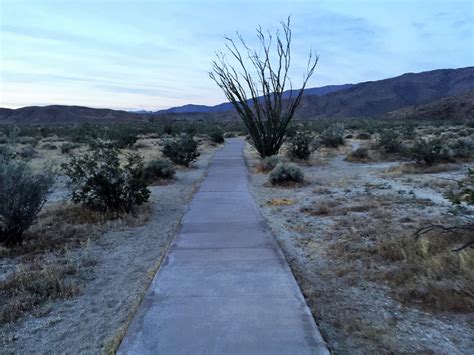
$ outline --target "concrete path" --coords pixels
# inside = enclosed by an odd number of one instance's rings
[[[230,139],[221,150],[216,153],[207,176],[196,193],[182,221],[181,228],[164,262],[152,283],[119,348],[118,354],[329,354],[326,347],[289,267],[258,209],[249,190],[247,169],[245,165],[242,152],[244,143],[239,139]]]

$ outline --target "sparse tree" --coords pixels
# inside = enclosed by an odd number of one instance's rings
[[[217,52],[217,59],[212,62],[212,70],[209,75],[223,91],[229,101],[233,106],[247,127],[255,147],[262,158],[277,154],[286,137],[286,130],[302,98],[304,90],[309,79],[313,73],[318,61],[318,56],[310,50],[306,71],[303,76],[303,81],[300,89],[294,92],[289,74],[291,58],[291,48],[292,33],[290,27],[290,18],[285,22],[281,22],[283,32],[277,31],[275,38],[269,31],[264,32],[260,26],[256,31],[260,49],[253,49],[248,46],[242,36],[237,32],[238,41],[226,36],[226,47],[230,56],[235,64],[229,63],[225,53]]]

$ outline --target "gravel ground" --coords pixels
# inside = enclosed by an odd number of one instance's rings
[[[205,175],[212,155],[212,150],[201,156],[194,168],[178,170],[176,180],[168,185],[151,187],[151,196],[152,214],[149,221],[141,227],[118,227],[112,228],[85,247],[69,251],[66,257],[70,260],[86,260],[91,265],[86,273],[86,283],[82,294],[72,299],[52,302],[41,309],[41,316],[26,316],[0,330],[1,353],[112,353],[118,345],[153,276],[156,272],[189,202],[196,188]],[[60,200],[66,191],[62,188],[51,196],[52,201]]]
[[[385,172],[399,162],[386,162],[363,164],[343,161],[349,146],[333,152],[324,161],[320,160],[310,167],[301,163],[308,185],[288,188],[271,187],[267,183],[268,175],[256,172],[254,168],[258,161],[256,153],[247,145],[245,155],[251,174],[250,185],[257,202],[274,233],[305,295],[310,295],[310,307],[331,350],[340,354],[377,353],[421,353],[464,354],[471,353],[474,348],[473,331],[474,318],[472,314],[450,313],[432,313],[416,307],[402,305],[391,297],[390,287],[382,282],[372,282],[350,272],[338,273],[348,267],[345,262],[333,257],[330,246],[335,243],[335,226],[340,216],[316,216],[301,212],[303,207],[316,206],[324,201],[334,202],[336,210],[360,203],[370,203],[371,196],[386,197],[386,201],[402,201],[389,208],[390,219],[396,221],[405,218],[416,219],[418,215],[441,220],[448,217],[449,204],[431,182],[438,177],[457,178],[467,170],[466,166],[456,171],[432,174],[390,176]],[[347,214],[362,216],[364,212],[352,212]],[[352,142],[352,149],[356,148],[360,142]],[[375,221],[367,220],[366,229]],[[272,201],[284,201],[281,205]]]

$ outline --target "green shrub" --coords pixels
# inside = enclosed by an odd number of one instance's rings
[[[78,144],[69,142],[65,142],[67,143],[63,143],[60,148],[62,154],[68,154],[74,149],[78,148],[79,146]]]
[[[28,160],[32,159],[37,153],[33,146],[28,144],[28,145],[25,146],[19,149],[17,154],[20,158]]]
[[[212,130],[209,135],[212,141],[216,143],[220,144],[225,142],[224,136],[222,130],[218,129],[214,129],[216,130]]]
[[[21,244],[24,231],[28,229],[35,221],[39,212],[45,203],[53,182],[52,174],[49,172],[35,174],[27,163],[5,158],[0,156],[0,242],[4,243],[9,246]]]
[[[386,129],[381,132],[378,141],[379,145],[382,147],[385,152],[390,153],[401,153],[404,149],[401,139],[398,133],[391,129]]]
[[[458,158],[471,158],[474,154],[474,140],[465,138],[463,139],[459,139],[454,142],[450,147],[452,152],[453,157]]]
[[[175,169],[173,165],[167,160],[161,159],[156,159],[158,160],[153,160],[147,163],[144,168],[143,172],[143,176],[146,182],[150,184],[161,179],[172,179],[175,174]]]
[[[130,212],[134,206],[142,204],[147,201],[150,194],[143,176],[143,170],[144,164],[142,158],[136,154],[129,154],[125,165],[121,166],[119,157],[118,150],[113,148],[103,148],[77,157],[73,157],[70,162],[62,165],[65,174],[69,177],[72,189],[72,199],[74,203],[81,203],[92,209],[102,211]]]
[[[297,132],[289,141],[289,153],[291,157],[298,159],[305,160],[309,158],[311,154],[312,150],[311,145],[313,138],[310,134],[302,132]]]
[[[429,166],[445,161],[449,161],[450,157],[449,153],[444,144],[442,140],[437,138],[431,139],[422,138],[415,141],[415,143],[410,151],[411,157],[418,162],[422,162]]]
[[[367,140],[372,138],[370,137],[372,137],[370,133],[366,132],[362,132],[358,134],[356,138],[362,140]]]
[[[106,134],[106,138],[111,141],[111,145],[116,148],[120,149],[129,148],[135,144],[138,139],[137,134],[131,130],[124,127],[120,127],[111,130]]]
[[[5,158],[7,159],[15,157],[13,156],[15,155],[13,150],[7,145],[0,145],[0,158]]]
[[[469,169],[467,175],[467,180],[458,182],[459,188],[455,191],[451,191],[447,194],[447,198],[455,205],[460,205],[464,203],[468,205],[474,206],[474,169]]]
[[[165,144],[162,151],[164,155],[176,164],[187,166],[198,158],[200,154],[197,149],[198,145],[191,135],[187,134],[183,134],[175,138],[168,140]]]
[[[324,131],[323,132],[320,137],[320,144],[324,145],[324,146],[336,148],[344,144],[344,140],[343,136],[344,130],[344,125],[339,123],[335,123],[337,124],[333,124]]]
[[[40,147],[41,149],[50,150],[54,150],[58,149],[58,146],[55,144],[50,142],[47,142],[43,143]]]
[[[262,159],[258,166],[259,170],[264,172],[268,172],[272,170],[280,163],[281,163],[281,159],[278,156],[274,155],[273,156],[269,156]]]
[[[300,183],[304,181],[304,174],[300,168],[292,164],[280,163],[271,171],[269,175],[269,179],[270,183],[274,185],[278,184],[295,183]]]

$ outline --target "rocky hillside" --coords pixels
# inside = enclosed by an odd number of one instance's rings
[[[408,119],[431,120],[445,119],[450,120],[467,120],[471,119],[474,120],[474,91],[470,91],[470,92],[441,99],[425,105],[417,106],[411,106],[387,113],[386,116],[390,118],[399,119]]]

